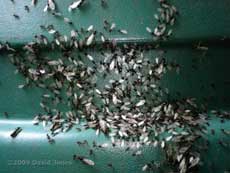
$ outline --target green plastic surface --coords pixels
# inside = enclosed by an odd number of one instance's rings
[[[101,144],[111,142],[101,134],[98,138],[93,130],[79,132],[74,129],[65,134],[61,134],[55,137],[56,142],[52,145],[48,143],[44,129],[40,126],[33,126],[31,120],[35,114],[42,111],[39,105],[41,95],[44,91],[34,88],[18,89],[18,85],[23,83],[24,79],[20,74],[14,75],[15,68],[10,62],[6,54],[0,52],[0,169],[0,173],[25,173],[32,172],[37,173],[44,172],[57,173],[65,171],[69,173],[75,172],[84,173],[107,173],[111,172],[124,173],[140,173],[143,165],[147,162],[155,159],[164,165],[157,172],[168,172],[167,166],[164,162],[164,154],[159,148],[145,147],[143,156],[137,157],[132,156],[133,150],[125,152],[125,148],[111,147],[95,150],[94,156],[89,156],[89,150],[92,146],[79,147],[75,141],[88,140],[90,144],[94,140]],[[177,97],[196,97],[201,103],[205,102],[210,110],[215,109],[230,110],[230,80],[229,76],[230,52],[229,46],[219,40],[230,35],[230,1],[226,0],[221,1],[209,0],[189,0],[185,1],[179,0],[173,2],[180,12],[170,43],[164,46],[166,59],[175,61],[181,65],[180,76],[172,71],[167,74],[162,81],[162,85],[168,88],[171,94],[170,100]],[[99,0],[89,0],[85,7],[72,13],[67,12],[68,5],[73,1],[68,0],[64,1],[58,0],[57,5],[60,11],[74,21],[74,28],[87,27],[92,24],[97,30],[101,31],[110,38],[115,38],[123,42],[142,42],[149,41],[153,38],[146,31],[145,26],[155,27],[156,22],[153,17],[158,5],[157,0],[108,0],[108,8],[101,8]],[[69,34],[72,27],[64,24],[62,20],[43,12],[45,1],[38,1],[37,7],[31,7],[29,1],[15,1],[14,5],[11,1],[0,0],[0,42],[10,41],[13,47],[18,47],[29,41],[33,40],[35,34],[44,33],[38,25],[45,24],[53,24],[57,30],[64,34]],[[202,154],[202,165],[199,172],[207,172],[220,173],[230,169],[230,148],[223,148],[217,143],[220,139],[230,143],[230,137],[225,135],[221,131],[222,127],[230,131],[230,122],[221,123],[219,119],[213,117],[208,128],[209,134],[205,136],[210,143],[207,151]],[[126,35],[105,32],[102,28],[104,19],[116,23],[118,28],[125,29],[130,33]],[[93,167],[89,167],[77,161],[72,160],[73,153],[88,156],[97,164]],[[202,51],[196,50],[193,46],[202,40],[209,48],[205,56]],[[19,125],[23,130],[15,140],[10,137],[10,134]],[[157,55],[158,51],[150,51],[145,54],[151,58]],[[30,6],[30,14],[24,10],[24,5]],[[20,20],[14,19],[13,13],[20,15]],[[112,163],[116,169],[108,168],[107,163]],[[3,116],[4,111],[9,113],[8,119]],[[215,136],[211,135],[210,128],[216,131]],[[92,50],[94,56],[98,55],[97,50]],[[58,51],[54,51],[53,55],[59,55]],[[177,96],[178,90],[182,95]],[[44,50],[43,54],[50,54]]]

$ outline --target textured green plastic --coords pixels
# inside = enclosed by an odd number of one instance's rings
[[[169,172],[169,168],[164,162],[164,155],[160,148],[144,147],[144,156],[132,157],[132,150],[127,152],[125,148],[111,147],[95,150],[93,155],[89,157],[89,150],[92,146],[79,147],[75,141],[88,140],[90,144],[94,140],[101,144],[110,142],[103,134],[97,137],[93,130],[79,132],[75,129],[65,134],[61,134],[55,137],[55,144],[49,144],[46,138],[46,131],[40,126],[33,126],[31,120],[35,114],[42,111],[39,105],[41,95],[44,91],[35,88],[17,89],[18,85],[24,82],[23,76],[13,74],[16,69],[10,62],[6,54],[0,52],[0,169],[0,173],[25,173],[32,172],[37,173],[44,172],[57,173],[65,171],[69,173],[75,172],[82,173],[107,173],[111,172],[124,173],[140,173],[143,165],[151,160],[155,160],[163,165],[160,169],[153,172]],[[178,22],[174,28],[174,33],[169,44],[164,47],[166,51],[165,56],[168,60],[174,60],[181,65],[180,76],[173,71],[168,73],[162,81],[162,86],[167,87],[171,94],[170,99],[188,97],[196,97],[199,102],[207,104],[209,109],[218,109],[229,110],[230,106],[230,67],[230,50],[228,45],[222,43],[220,39],[230,36],[230,2],[226,0],[219,1],[213,0],[186,0],[174,0],[173,2],[180,12]],[[109,38],[115,38],[124,42],[144,42],[153,39],[145,30],[146,26],[154,27],[156,23],[153,16],[158,6],[157,0],[108,0],[108,8],[101,8],[99,0],[90,1],[80,10],[70,13],[67,9],[72,0],[56,0],[59,10],[74,21],[74,28],[87,27],[92,24],[98,30],[103,32]],[[15,1],[14,5],[11,1],[0,0],[0,42],[8,41],[15,47],[20,46],[33,39],[35,34],[46,34],[40,29],[39,25],[53,24],[57,30],[64,34],[69,34],[72,27],[64,24],[62,20],[43,12],[45,1],[38,1],[37,7],[32,7],[29,1]],[[230,148],[223,148],[217,143],[220,139],[230,144],[230,137],[225,135],[221,131],[222,127],[230,131],[230,121],[221,122],[217,117],[209,121],[208,134],[204,136],[210,143],[207,151],[202,154],[202,164],[199,172],[206,172],[221,173],[230,169]],[[116,23],[118,28],[125,29],[129,32],[126,36],[116,33],[106,33],[103,29],[103,23],[105,19]],[[95,161],[96,165],[92,167],[84,165],[78,161],[72,161],[73,154],[85,155]],[[205,53],[193,48],[200,40],[209,46],[209,50]],[[23,130],[15,140],[10,137],[10,134],[19,125]],[[150,51],[145,54],[151,58],[157,56],[157,51]],[[24,10],[24,5],[30,5],[30,14]],[[14,19],[13,14],[20,15],[20,20]],[[4,117],[4,111],[9,113],[9,119]],[[211,135],[210,129],[215,129],[216,135]],[[115,169],[108,167],[107,163],[112,163]],[[94,50],[92,54],[97,57],[98,52]],[[58,55],[54,50],[53,56]],[[43,54],[50,54],[44,50]]]

